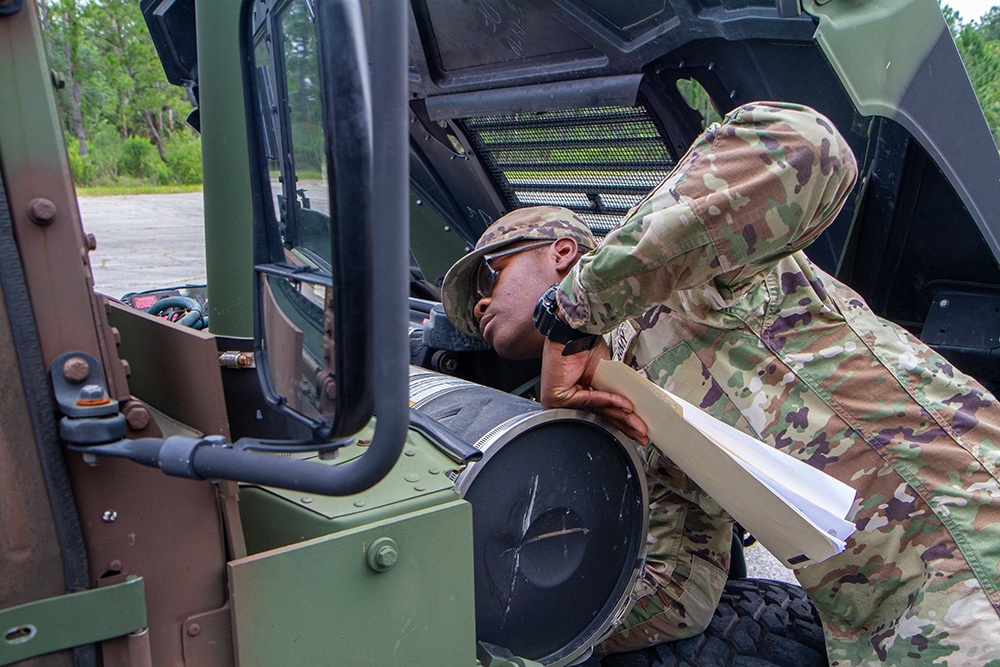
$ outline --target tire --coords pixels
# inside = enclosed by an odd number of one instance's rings
[[[787,583],[757,579],[730,580],[726,585],[720,603],[708,628],[701,635],[632,652],[605,656],[599,664],[603,667],[827,667],[823,633],[817,613],[801,588]]]

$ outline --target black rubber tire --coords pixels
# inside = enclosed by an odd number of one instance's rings
[[[662,644],[638,651],[606,656],[600,662],[600,667],[827,667],[822,627],[814,608],[801,588],[784,582],[758,579],[741,579],[728,581],[712,621],[704,633],[690,638]]]

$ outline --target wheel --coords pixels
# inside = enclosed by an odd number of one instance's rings
[[[712,622],[702,635],[662,644],[638,651],[606,656],[600,662],[600,667],[826,667],[828,663],[826,658],[823,633],[817,613],[801,587],[781,582],[756,579],[738,579],[727,583]]]

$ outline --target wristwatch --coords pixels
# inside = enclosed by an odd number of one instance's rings
[[[556,298],[559,282],[549,287],[543,294],[538,301],[533,312],[533,322],[537,330],[551,341],[565,345],[562,355],[566,356],[591,349],[596,345],[600,336],[579,331],[564,322],[558,317],[556,305]]]

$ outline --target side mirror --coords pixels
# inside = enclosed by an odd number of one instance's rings
[[[264,1],[255,7],[255,75],[262,141],[275,208],[266,205],[262,229],[255,241],[257,280],[256,334],[259,376],[271,403],[308,427],[315,441],[337,440],[356,433],[370,421],[374,410],[374,280],[372,243],[373,153],[371,86],[359,4],[349,0],[323,1],[295,0],[285,3]]]
[[[270,402],[311,429],[312,439],[306,442],[261,442],[247,438],[231,444],[214,437],[122,440],[102,445],[78,444],[73,448],[101,455],[124,457],[180,477],[229,479],[326,495],[349,495],[368,489],[384,477],[399,458],[409,429],[407,312],[408,252],[407,14],[404,2],[372,2],[369,30],[379,48],[367,58],[359,0],[323,0],[314,6],[312,0],[262,0],[260,20],[254,20],[254,58],[247,58],[247,81],[260,86],[261,55],[278,48],[277,81],[267,96],[247,94],[256,103],[274,93],[276,141],[266,150],[255,145],[260,192],[268,180],[281,186],[282,202],[263,206],[267,224],[255,230],[258,372]],[[328,172],[328,213],[310,209],[324,189],[306,190],[301,179],[316,135],[292,121],[285,56],[309,53],[319,72],[299,75],[298,119],[312,119],[313,105],[301,103],[309,88],[322,99],[323,160],[316,161],[317,172]],[[339,465],[263,455],[254,450],[327,449],[368,424],[374,411],[379,416],[370,446],[362,456]],[[285,17],[300,30],[282,44],[281,24]],[[315,231],[329,227],[329,245],[317,245]],[[378,272],[372,240],[378,239]],[[369,86],[369,66],[375,74]],[[275,147],[281,159],[272,160]]]
[[[401,3],[372,3],[369,28],[379,48],[368,55],[359,0],[327,0],[315,3],[300,0],[298,15],[293,3],[266,3],[282,12],[261,22],[270,41],[273,87],[280,101],[274,106],[283,202],[274,215],[280,238],[265,245],[271,260],[258,263],[258,369],[275,405],[310,427],[317,442],[347,438],[363,428],[377,411],[379,419],[371,447],[357,463],[379,471],[375,481],[388,472],[398,456],[408,428],[407,270],[409,241],[406,8]],[[308,75],[302,66],[317,68],[322,106],[322,160],[317,165],[310,145],[316,138],[308,132]],[[310,168],[326,175],[328,191],[304,188]],[[316,42],[309,46],[301,24],[314,21]],[[321,241],[323,229],[329,229],[329,255]],[[281,27],[286,20],[297,28],[287,35]],[[316,61],[302,62],[311,46]]]
[[[277,202],[266,233],[257,236],[259,370],[271,402],[310,428],[315,440],[333,440],[353,435],[370,421],[375,407],[376,385],[382,393],[389,378],[376,378],[376,348],[381,369],[388,355],[405,350],[406,275],[408,235],[405,81],[384,61],[399,57],[379,47],[370,60],[376,78],[372,87],[358,0],[332,0],[316,3],[300,0],[289,3],[265,2],[256,10],[255,42],[256,78],[264,128],[272,127],[266,145],[271,164],[269,177]],[[372,34],[376,34],[384,11],[376,6],[371,14]],[[392,39],[401,41],[403,74],[405,70],[406,25]],[[373,120],[373,95],[379,95],[377,125]],[[379,239],[377,274],[373,238]],[[391,135],[376,152],[374,143]],[[400,192],[402,204],[392,201]]]

